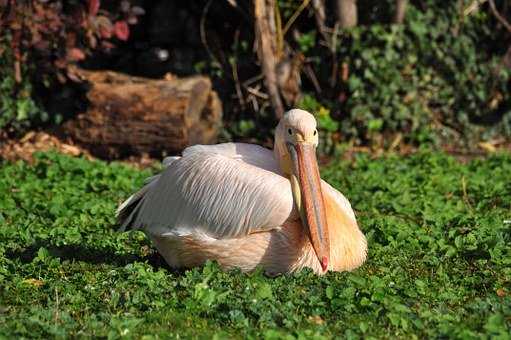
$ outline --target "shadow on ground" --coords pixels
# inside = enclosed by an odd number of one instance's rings
[[[61,259],[61,261],[73,261],[84,262],[92,264],[106,264],[121,267],[131,263],[140,262],[148,262],[155,270],[164,269],[176,274],[180,274],[184,272],[183,270],[177,270],[169,267],[161,255],[152,249],[150,253],[146,256],[141,256],[133,254],[116,254],[114,250],[107,249],[103,250],[96,249],[80,245],[58,246],[43,242],[37,242],[25,248],[9,251],[6,252],[6,257],[12,260],[18,260],[24,263],[31,263],[38,255],[39,248],[44,248],[48,250],[50,256]]]

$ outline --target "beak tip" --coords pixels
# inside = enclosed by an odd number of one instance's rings
[[[328,267],[328,258],[325,256],[323,256],[320,261],[321,265],[323,271],[326,272]]]

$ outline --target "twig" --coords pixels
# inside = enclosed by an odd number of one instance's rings
[[[464,11],[464,16],[466,16],[470,15],[480,7],[480,5],[484,4],[487,0],[476,0],[470,4]]]
[[[467,186],[465,178],[465,176],[462,176],[461,181],[462,187],[463,199],[465,202],[470,211],[474,210],[473,209],[468,197],[467,190]]]
[[[302,4],[300,5],[290,18],[284,27],[283,31],[282,32],[282,36],[286,36],[285,35],[291,26],[304,9],[307,7],[310,1],[311,0],[303,0]]]
[[[490,5],[490,7],[494,15],[501,24],[511,33],[511,25],[498,11],[495,5],[494,0],[488,0]]]
[[[495,4],[494,0],[489,0],[490,7],[493,14],[502,25],[507,29],[510,34],[511,32],[511,25],[498,11]],[[511,63],[511,46],[510,46],[503,57],[501,63],[499,63],[499,64],[494,71],[494,75],[497,76],[500,74],[503,65],[509,67]]]
[[[241,13],[244,18],[247,22],[251,22],[250,16],[247,13],[245,9],[238,5],[237,1],[235,0],[226,0],[229,4],[230,5],[234,8],[240,13]]]
[[[338,62],[335,53],[336,49],[337,51],[338,35],[340,28],[339,22],[337,21],[334,26],[332,34],[332,40],[330,46],[331,46],[332,60],[332,68],[330,80],[330,85],[332,88],[336,86],[337,82]]]
[[[304,72],[310,80],[313,85],[315,89],[316,93],[320,94],[322,91],[318,80],[314,72],[312,67],[310,65],[306,64],[304,67]]]
[[[262,74],[260,74],[254,77],[250,78],[242,83],[244,87],[248,87],[247,86],[259,81],[263,79],[264,77],[264,75]]]
[[[262,99],[267,100],[269,99],[269,96],[266,94],[261,92],[256,88],[250,87],[246,87],[247,92],[251,93],[253,95]]]
[[[396,24],[402,24],[405,18],[407,5],[408,0],[397,0],[396,3],[396,10],[395,15],[393,21]]]
[[[235,84],[235,86],[236,92],[240,102],[241,107],[244,109],[245,109],[245,102],[241,88],[238,76],[237,68],[237,64],[235,60],[233,58],[233,61],[231,63],[232,73]]]
[[[236,1],[234,0],[226,0],[232,7],[237,8],[238,8],[238,5]]]
[[[257,99],[256,100],[255,96],[250,96],[250,100],[253,106],[254,112],[259,112],[259,105]]]
[[[326,43],[328,48],[333,52],[335,52],[334,51],[329,40],[330,40],[326,30],[327,28],[325,22],[326,18],[325,11],[325,5],[324,0],[312,0],[312,5],[314,9],[314,11],[316,22],[318,29]]]
[[[332,43],[331,43],[333,51],[335,51],[337,47],[338,42],[338,38],[340,29],[339,23],[338,25],[337,21],[335,25],[334,25],[332,37]]]
[[[212,52],[207,42],[206,34],[205,25],[207,14],[211,5],[213,1],[214,0],[208,0],[208,1],[203,10],[200,21],[200,33],[201,41],[203,44],[208,54],[213,61],[218,64],[221,65],[221,64],[214,54]]]
[[[59,289],[55,288],[56,307],[55,309],[54,316],[54,322],[56,325],[59,319],[59,301],[58,290]]]
[[[316,23],[320,32],[323,37],[324,41],[323,45],[327,47],[331,53],[332,69],[332,75],[329,82],[331,87],[334,87],[336,84],[337,62],[336,50],[337,46],[337,37],[339,29],[339,25],[336,21],[333,31],[326,26],[325,22],[326,18],[325,13],[325,0],[313,0],[312,5],[314,9]],[[308,64],[304,70],[311,80],[317,92],[320,93],[321,89],[319,84],[311,67]],[[331,36],[329,36],[329,30],[330,30]],[[322,44],[321,40],[319,44]]]
[[[231,58],[231,63],[230,61],[232,72],[232,74],[235,85],[236,92],[241,106],[244,110],[245,108],[245,102],[241,88],[239,79],[238,75],[236,58]],[[239,35],[240,31],[236,29],[235,38],[235,45],[237,45],[239,40]]]

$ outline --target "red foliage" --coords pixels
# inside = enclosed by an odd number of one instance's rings
[[[65,82],[67,70],[69,65],[83,60],[96,49],[108,50],[115,46],[109,41],[114,37],[122,41],[128,40],[130,31],[128,24],[137,23],[136,16],[144,14],[143,9],[132,5],[126,0],[120,1],[116,13],[111,13],[101,9],[101,0],[81,0],[71,4],[65,0],[44,1],[36,0],[19,1],[11,0],[0,0],[0,59],[3,53],[2,46],[9,46],[13,53],[13,68],[16,80],[21,81],[21,66],[27,64],[35,65],[42,73]]]
[[[84,52],[78,48],[72,48],[67,51],[67,60],[70,61],[79,61],[85,59],[86,57]]]
[[[114,29],[116,37],[120,40],[126,41],[129,37],[129,29],[128,25],[126,21],[117,21],[115,24],[115,29]]]
[[[89,0],[89,15],[93,16],[97,15],[98,12],[100,7],[100,1],[98,0]]]

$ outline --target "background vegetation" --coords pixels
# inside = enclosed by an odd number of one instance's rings
[[[469,0],[449,1],[432,0],[408,2],[402,24],[395,23],[396,1],[358,1],[358,21],[355,27],[344,28],[335,14],[335,1],[326,1],[325,27],[321,30],[316,23],[313,2],[279,0],[276,4],[282,27],[280,68],[293,68],[301,74],[299,93],[288,106],[299,106],[316,112],[331,143],[350,140],[358,144],[390,144],[399,134],[399,139],[411,143],[457,144],[471,148],[478,142],[511,136],[510,72],[511,54],[506,52],[511,44],[511,36],[502,20],[498,20],[489,3],[494,4],[501,18],[511,17],[511,6],[504,0],[478,2]],[[275,110],[268,98],[261,75],[261,67],[254,50],[255,39],[252,1],[198,1],[187,5],[179,2],[115,1],[31,1],[11,2],[4,0],[6,9],[2,15],[2,32],[0,36],[0,65],[1,91],[0,128],[14,132],[47,122],[57,124],[80,110],[80,91],[66,80],[73,79],[67,65],[77,63],[84,67],[113,69],[144,76],[161,77],[167,72],[183,75],[205,73],[211,75],[224,103],[225,119],[225,139],[254,137],[263,140],[269,138],[275,119]]]

